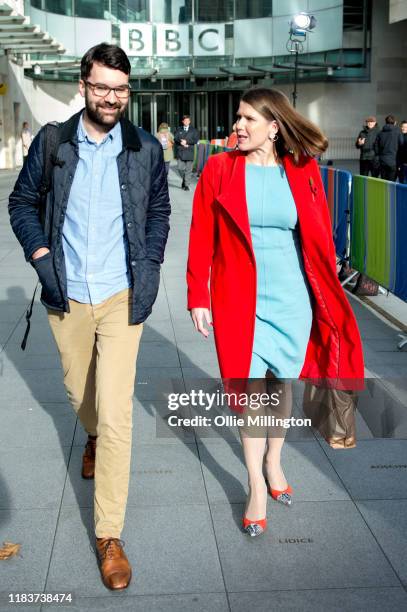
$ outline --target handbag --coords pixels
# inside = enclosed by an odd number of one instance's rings
[[[353,294],[361,296],[374,296],[378,295],[378,291],[379,285],[373,280],[363,274],[359,274],[356,284],[352,290]]]
[[[356,435],[355,412],[358,401],[358,397],[355,391],[350,391],[319,386],[307,382],[305,386],[303,400],[303,409],[304,415],[310,419],[312,427],[318,430],[321,435],[332,448],[337,449],[352,448],[356,447]]]

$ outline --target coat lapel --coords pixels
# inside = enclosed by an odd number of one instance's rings
[[[236,154],[232,162],[232,167],[228,180],[223,183],[221,192],[217,195],[217,200],[227,212],[243,235],[252,253],[253,252],[246,196],[246,167],[245,155],[241,154]],[[315,196],[314,189],[315,191],[314,182],[309,178],[308,174],[301,165],[295,165],[291,155],[288,154],[283,157],[283,164],[294,200],[296,205],[300,228],[304,231],[307,224],[310,220],[310,203]]]
[[[295,201],[300,228],[304,229],[305,224],[309,217],[309,203],[312,196],[311,185],[308,181],[308,174],[301,165],[295,165],[292,157],[290,154],[286,154],[283,158],[283,163],[287,178],[294,201]]]
[[[253,254],[252,242],[248,214],[248,210],[246,197],[245,160],[245,156],[241,154],[237,154],[233,159],[231,172],[228,180],[222,187],[222,191],[217,195],[217,200],[227,212],[243,235]]]

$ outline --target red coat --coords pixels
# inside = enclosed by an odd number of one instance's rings
[[[195,307],[211,308],[217,354],[222,378],[247,378],[249,374],[254,336],[256,304],[256,263],[252,245],[246,198],[245,179],[245,155],[237,150],[211,156],[205,166],[195,191],[190,236],[187,276],[188,292],[188,309]],[[305,271],[314,296],[312,328],[300,379],[363,379],[364,367],[361,340],[355,317],[337,276],[335,251],[330,217],[318,165],[314,159],[308,157],[303,159],[300,166],[295,166],[292,154],[286,154],[283,162],[297,210]],[[335,387],[348,388],[339,382]],[[207,287],[210,274],[210,295]]]

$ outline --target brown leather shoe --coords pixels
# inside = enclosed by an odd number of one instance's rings
[[[85,479],[94,479],[95,465],[96,443],[96,436],[92,436],[88,435],[88,440],[86,444],[84,453],[82,459],[82,477]]]
[[[124,589],[128,587],[132,576],[131,566],[123,549],[123,543],[120,539],[114,538],[96,538],[96,545],[102,578],[103,582],[107,588],[114,590]]]

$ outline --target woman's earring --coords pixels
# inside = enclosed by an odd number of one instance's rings
[[[274,136],[269,136],[269,138],[272,142],[276,142],[278,138],[278,134],[276,133],[275,132]]]

